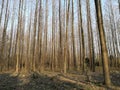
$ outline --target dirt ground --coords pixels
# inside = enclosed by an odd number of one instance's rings
[[[88,76],[80,74],[65,74],[49,72],[44,72],[44,74],[39,74],[35,72],[36,73],[31,73],[30,75],[26,75],[22,74],[15,75],[12,73],[4,73],[0,74],[0,90],[120,90],[120,73],[118,72],[111,73],[111,79],[113,84],[113,88],[108,88],[103,85],[103,80],[104,82],[103,76],[102,74],[94,73],[92,73],[89,75]],[[89,78],[89,81],[86,80]]]

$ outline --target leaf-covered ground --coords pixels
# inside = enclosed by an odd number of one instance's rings
[[[83,90],[82,87],[82,86],[66,82],[58,81],[60,80],[53,80],[55,79],[51,77],[51,78],[44,75],[34,76],[24,77],[12,76],[9,74],[1,74],[0,77],[0,90]]]
[[[58,73],[48,72],[43,73],[45,74],[32,73],[29,75],[22,74],[14,75],[13,74],[9,73],[0,74],[0,90],[119,90],[119,88],[114,89],[106,88],[103,84],[103,75],[101,74],[96,73],[92,73],[90,76],[90,82],[88,82],[86,81],[86,77],[85,75],[73,74],[66,74],[66,75]],[[114,87],[120,87],[120,73],[118,72],[114,72],[112,73],[111,74],[111,79]]]

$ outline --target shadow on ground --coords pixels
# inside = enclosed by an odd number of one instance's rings
[[[114,72],[110,74],[111,81],[114,86],[116,86],[120,87],[120,73],[116,72]],[[104,79],[103,74],[94,74],[90,77],[92,77],[92,82],[98,85],[102,85],[104,81]]]
[[[12,76],[9,74],[0,74],[0,90],[83,90],[82,87],[82,86],[77,85],[65,82],[60,81],[56,79],[48,77],[44,75],[34,76],[33,75],[28,77],[21,78],[17,76]]]
[[[19,84],[17,83],[21,83],[20,82],[17,76],[13,77],[8,74],[0,74],[0,90],[16,90],[16,86],[17,88]]]

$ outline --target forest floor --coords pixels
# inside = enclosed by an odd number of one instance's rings
[[[84,75],[79,73],[72,73],[64,74],[55,72],[51,72],[47,71],[41,74],[36,73],[36,72],[28,74],[19,74],[17,75],[13,73],[8,72],[6,73],[0,73],[0,90],[120,90],[120,72],[116,71],[115,72],[111,72],[112,87],[110,88],[105,87],[102,82],[104,81],[103,79],[103,75],[99,73],[89,73],[88,75]],[[89,77],[89,81],[87,81],[88,79]]]

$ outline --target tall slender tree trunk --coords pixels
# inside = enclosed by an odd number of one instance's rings
[[[8,71],[9,69],[9,62],[11,54],[12,47],[13,35],[14,23],[14,16],[15,12],[14,14],[15,9],[15,5],[14,3],[13,7],[12,20],[13,20],[11,26],[10,41],[9,51],[8,58]],[[15,4],[15,1],[14,2]]]
[[[30,14],[30,18],[28,28],[27,43],[27,50],[26,55],[25,66],[25,70],[28,71],[31,69],[29,67],[31,58],[30,57],[30,40],[31,34],[30,36],[31,30],[31,16],[32,14]],[[31,12],[32,13],[32,9]]]
[[[82,72],[86,71],[83,69],[85,69],[84,66],[85,55],[85,51],[84,40],[84,36],[83,27],[82,14],[81,4],[81,0],[79,0],[79,7],[80,19],[80,24],[81,36],[81,48],[80,46],[81,50],[80,48],[81,52],[80,50],[81,54],[82,66]]]
[[[22,5],[21,0],[19,0],[19,4],[18,17],[18,23],[17,28],[16,41],[15,51],[16,57],[16,73],[19,73],[19,68],[20,64],[19,66],[20,62],[20,47],[19,49],[20,45],[20,35],[21,21],[21,7]]]
[[[49,34],[47,33],[48,32],[48,0],[46,0],[46,6],[45,7],[46,7],[46,11],[45,12],[46,14],[45,15],[44,45],[43,45],[44,46],[44,50],[43,51],[44,52],[44,55],[43,55],[43,60],[45,62],[48,59],[48,56],[47,56],[47,35]],[[43,70],[42,71],[44,71],[44,67],[43,67]],[[43,63],[43,64],[45,64]],[[44,65],[43,65],[44,66]]]
[[[66,31],[65,38],[65,42],[64,46],[65,44],[64,49],[64,73],[67,73],[67,59],[68,55],[67,57],[68,53],[67,55],[68,51],[67,53],[68,49],[68,28],[69,18],[69,14],[70,4],[70,0],[68,0],[68,6],[67,4],[67,0],[66,3]]]
[[[108,86],[112,85],[111,84],[110,76],[109,72],[108,61],[108,54],[106,44],[105,35],[103,25],[102,11],[101,8],[101,1],[99,0],[94,0],[95,2],[96,11],[98,26],[98,28],[100,36],[101,48],[102,53],[103,67],[103,72],[105,80],[105,84]]]
[[[87,10],[87,24],[88,34],[88,38],[89,50],[89,54],[90,62],[89,60],[90,64],[90,67],[93,72],[95,71],[95,64],[94,66],[95,63],[94,58],[94,54],[93,43],[94,45],[93,40],[93,35],[91,21],[90,8],[90,0],[86,0]]]
[[[79,52],[79,65],[78,69],[79,71],[82,65],[81,54],[81,32],[80,28],[81,24],[80,19],[80,12],[78,11],[78,27],[79,39],[79,49],[80,47]],[[78,0],[77,4],[78,2],[78,9],[79,11],[79,0]]]
[[[74,28],[74,0],[72,0],[72,37],[73,49],[73,58],[74,64],[74,68],[77,69],[76,54],[75,41]]]
[[[33,40],[33,55],[32,58],[33,56],[32,61],[33,59],[32,67],[34,72],[36,69],[36,64],[35,55],[36,57],[35,53],[36,49],[35,50],[36,44],[36,34],[37,22],[37,16],[38,4],[38,0],[36,0],[36,5],[34,17],[34,27]]]
[[[58,56],[60,63],[60,69],[63,69],[62,68],[62,64],[63,58],[63,54],[62,47],[63,49],[62,44],[62,31],[61,18],[61,0],[59,0],[59,56],[58,54],[59,58]],[[65,4],[65,1],[64,2]],[[61,71],[62,71],[63,70],[61,70]]]
[[[0,53],[1,51],[1,56],[3,57],[1,57],[3,61],[6,59],[7,54],[5,51],[7,47],[6,44],[7,39],[6,34],[7,36],[7,30],[9,18],[9,12],[8,11],[9,7],[8,9],[9,5],[9,0],[7,0],[6,3],[5,16],[5,20],[3,29],[2,40],[2,46],[0,48],[1,48]],[[1,67],[4,68],[4,66],[8,67],[7,66],[8,62],[5,63],[7,64]],[[7,61],[8,60],[6,60],[6,61]]]
[[[52,0],[52,55],[51,68],[53,72],[55,68],[55,32],[54,34],[55,30],[55,0]]]

